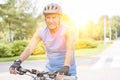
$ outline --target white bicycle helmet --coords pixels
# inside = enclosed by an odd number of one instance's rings
[[[60,6],[58,4],[52,3],[50,4],[49,4],[46,6],[45,7],[43,11],[43,14],[55,13],[56,14],[62,14],[62,10]]]

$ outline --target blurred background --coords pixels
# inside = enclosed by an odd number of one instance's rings
[[[63,11],[62,22],[72,28],[73,28],[73,30],[76,42],[75,45],[75,49],[88,48],[95,48],[99,46],[98,44],[100,43],[100,44],[108,42],[108,43],[112,43],[113,40],[117,40],[120,39],[120,15],[119,4],[118,0],[110,0],[112,1],[106,0],[100,0],[102,1],[94,0],[78,0],[72,1],[74,0],[69,1],[65,0],[64,1],[58,0],[13,0],[0,0],[0,57],[7,57],[18,56],[24,49],[28,43],[31,38],[33,34],[36,30],[37,29],[46,25],[44,19],[44,17],[42,13],[44,6],[48,4],[49,3],[57,3],[62,7]],[[39,46],[35,50],[33,54],[43,54],[45,53],[44,48],[44,46],[42,42],[40,42]]]
[[[120,37],[120,9],[119,0],[0,0],[0,66],[4,65],[2,66],[6,69],[4,69],[0,71],[1,73],[6,72],[7,72],[8,68],[7,64],[9,64],[19,56],[25,48],[36,30],[44,26],[46,26],[44,16],[42,12],[45,5],[49,3],[58,3],[62,8],[63,12],[62,19],[61,18],[62,23],[69,26],[73,31],[72,30],[75,40],[75,54],[77,61],[78,70],[80,71],[78,75],[82,75],[81,79],[84,80],[88,80],[88,78],[85,78],[85,75],[89,76],[89,80],[114,80],[120,79],[119,76],[117,76],[119,72],[115,72],[116,74],[112,71],[119,71],[120,63],[119,51],[120,45],[119,47],[120,41],[119,43]],[[107,78],[108,77],[104,78],[105,77],[103,73],[99,74],[97,75],[103,75],[102,77],[98,76],[94,79],[92,74],[90,75],[91,72],[96,75],[98,74],[95,74],[100,72],[95,70],[96,72],[88,70],[88,66],[93,65],[94,63],[98,66],[97,67],[105,64],[106,63],[108,64],[107,69],[111,61],[112,65],[117,66],[117,68],[110,70],[106,71],[107,73],[111,71],[112,74],[107,74],[110,76],[114,74],[117,79]],[[40,42],[36,47],[34,51],[30,57],[29,56],[28,60],[45,60],[46,58],[45,54],[45,50],[43,42]],[[105,55],[100,56],[105,52],[106,50]],[[97,62],[98,60],[98,64],[96,64]],[[102,70],[106,70],[104,69],[102,68]],[[6,62],[11,62],[9,63]]]

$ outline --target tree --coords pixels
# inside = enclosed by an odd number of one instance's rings
[[[33,15],[33,13],[27,12],[26,8],[30,7],[32,6],[27,6],[31,4],[30,1],[26,0],[7,0],[5,4],[0,4],[0,13],[1,11],[0,15],[2,18],[5,24],[4,27],[5,25],[4,30],[6,32],[10,32],[8,33],[9,35],[9,41],[12,41],[14,39],[21,39],[28,38],[28,35],[31,33],[29,32],[33,33],[33,30],[36,30],[33,28],[37,28],[36,27],[32,27],[35,25],[36,19]],[[1,26],[0,28],[2,28]]]
[[[98,31],[98,35],[100,40],[103,40],[104,36],[104,26],[106,26],[106,37],[109,37],[109,19],[107,15],[102,15],[104,16],[101,16],[98,22],[97,26],[98,30],[96,31]],[[106,17],[106,25],[104,25],[105,22],[104,21]]]
[[[115,35],[117,31],[118,35],[116,36],[120,37],[120,16],[112,16],[110,20],[111,20],[112,28],[112,34],[113,32],[112,38],[115,39]]]

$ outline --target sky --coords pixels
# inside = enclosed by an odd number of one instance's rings
[[[37,4],[38,10],[38,12],[42,12],[43,9],[45,5],[47,5],[49,3],[57,3],[62,7],[63,13],[64,13],[68,14],[73,22],[76,26],[81,26],[85,24],[89,21],[93,21],[93,22],[97,23],[98,20],[100,16],[104,15],[108,15],[110,17],[116,15],[120,15],[120,5],[119,0],[38,0]]]

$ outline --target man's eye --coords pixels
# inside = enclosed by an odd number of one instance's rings
[[[50,19],[50,17],[45,17],[48,19]]]

